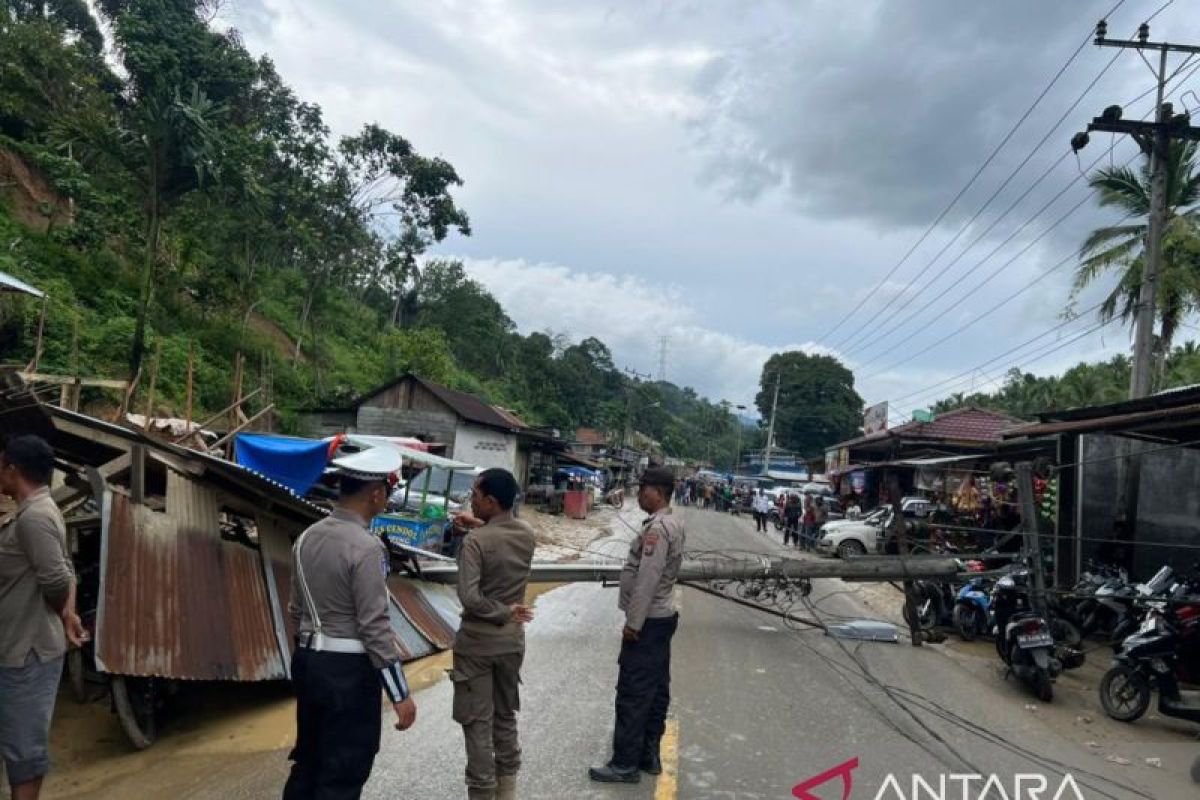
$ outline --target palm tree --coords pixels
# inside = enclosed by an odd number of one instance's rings
[[[1135,171],[1125,166],[1098,170],[1089,179],[1089,185],[1099,192],[1099,204],[1123,210],[1137,222],[1099,228],[1086,239],[1080,251],[1081,262],[1076,273],[1072,294],[1072,299],[1102,274],[1114,269],[1119,270],[1117,282],[1098,309],[1101,320],[1107,322],[1118,316],[1126,323],[1133,322],[1138,307],[1150,205],[1150,175],[1148,161]],[[1172,142],[1168,153],[1167,176],[1167,223],[1164,236],[1156,303],[1160,328],[1155,357],[1160,366],[1182,319],[1200,303],[1200,206],[1200,174],[1196,169],[1197,146],[1195,142]]]

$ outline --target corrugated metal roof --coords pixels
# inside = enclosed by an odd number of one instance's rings
[[[911,421],[898,426],[829,446],[834,447],[854,447],[891,438],[901,438],[970,442],[985,444],[1000,442],[1002,432],[1025,423],[1021,420],[998,412],[968,406],[950,411],[937,416],[932,422]]]
[[[421,585],[397,576],[391,576],[387,582],[392,595],[398,603],[405,618],[414,625],[421,635],[438,649],[448,649],[452,646],[457,627],[451,620],[443,617],[439,609],[421,589]]]
[[[427,656],[436,652],[436,648],[428,641],[406,617],[395,597],[392,597],[389,606],[389,615],[392,627],[396,633],[400,643],[402,659],[406,662]]]
[[[270,609],[259,550],[220,538],[217,498],[210,489],[169,472],[167,497],[168,513],[155,512],[121,494],[112,494],[103,533],[105,543],[96,653],[103,670],[116,674],[166,677],[180,679],[252,681],[283,678],[287,675]]]

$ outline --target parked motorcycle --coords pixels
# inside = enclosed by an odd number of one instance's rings
[[[978,636],[991,630],[992,624],[991,594],[988,580],[982,577],[974,577],[962,586],[957,595],[952,615],[954,625],[963,641],[972,641]]]
[[[949,583],[944,581],[915,581],[913,588],[915,597],[912,608],[916,615],[916,623],[914,624],[909,604],[905,602],[903,608],[903,616],[908,626],[925,630],[951,623],[956,600],[956,594]]]
[[[992,590],[992,603],[995,625],[995,644],[999,656],[1016,676],[1032,686],[1037,697],[1045,703],[1053,699],[1053,683],[1062,670],[1081,666],[1085,657],[1078,648],[1057,644],[1054,632],[1056,625],[1061,631],[1062,623],[1031,608],[1028,570],[1017,570],[999,579]]]
[[[1131,722],[1141,717],[1148,710],[1153,690],[1159,691],[1158,711],[1163,715],[1200,722],[1200,698],[1185,699],[1179,684],[1200,682],[1200,601],[1150,603],[1149,611],[1135,632],[1124,639],[1113,661],[1113,666],[1102,678],[1099,689],[1101,703],[1107,715],[1119,721]]]

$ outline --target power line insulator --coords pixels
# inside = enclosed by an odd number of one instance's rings
[[[1073,152],[1077,153],[1088,145],[1090,139],[1087,132],[1079,132],[1073,136],[1070,142]]]
[[[1106,108],[1105,108],[1101,116],[1102,119],[1107,122],[1115,122],[1121,120],[1123,113],[1123,108],[1119,105],[1112,105]]]
[[[1148,23],[1142,23],[1139,27],[1137,36],[1141,43],[1147,43],[1149,36],[1150,28]]]
[[[1097,41],[1103,40],[1106,38],[1107,30],[1107,23],[1105,19],[1101,19],[1096,26],[1095,32]]]

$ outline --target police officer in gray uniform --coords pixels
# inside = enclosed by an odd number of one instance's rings
[[[682,562],[685,539],[683,524],[671,514],[670,502],[675,482],[672,472],[664,467],[652,467],[643,472],[638,495],[639,506],[649,514],[631,545],[628,558],[621,575],[619,606],[626,616],[620,655],[612,758],[605,766],[590,768],[589,775],[593,781],[639,783],[641,771],[655,776],[662,771],[659,749],[670,701],[670,645],[679,620],[674,600],[675,583]]]
[[[415,722],[416,709],[401,668],[401,652],[389,621],[387,588],[388,556],[382,542],[368,531],[371,519],[386,508],[391,478],[400,467],[400,454],[387,448],[375,448],[332,461],[339,471],[340,498],[331,515],[307,529],[294,544],[292,590],[288,611],[299,632],[291,667],[292,681],[297,697],[297,740],[289,758],[294,762],[283,793],[284,800],[357,800],[370,774],[381,737],[380,687],[390,698],[397,716],[396,729],[405,731]]]

